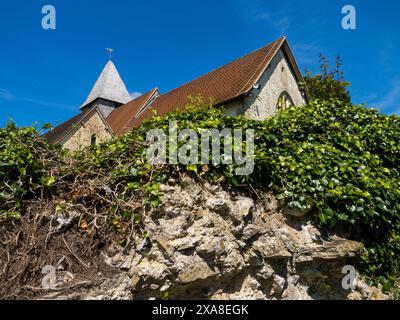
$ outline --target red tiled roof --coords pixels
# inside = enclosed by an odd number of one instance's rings
[[[196,96],[200,95],[207,100],[211,99],[214,105],[218,105],[241,96],[249,92],[256,83],[279,49],[286,40],[283,36],[282,38],[232,62],[202,76],[178,88],[160,96],[152,103],[150,107],[132,122],[132,127],[137,127],[146,119],[150,118],[152,115],[151,109],[156,110],[158,115],[163,115],[168,112],[185,108],[188,96]]]
[[[132,128],[131,122],[135,119],[136,114],[158,93],[158,89],[155,88],[126,104],[116,109],[108,116],[107,121],[110,126],[116,135],[120,135],[125,133]]]

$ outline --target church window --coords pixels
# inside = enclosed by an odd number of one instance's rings
[[[294,106],[293,100],[291,98],[289,94],[285,91],[279,96],[276,107],[277,109],[277,111],[282,111]]]
[[[91,137],[91,144],[92,146],[97,144],[97,139],[96,134],[93,134]]]

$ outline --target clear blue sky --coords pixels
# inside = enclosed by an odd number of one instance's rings
[[[376,106],[385,113],[400,113],[400,65],[398,61],[400,54],[400,1],[379,0],[319,1],[260,0],[144,1],[115,0],[111,1],[87,0],[5,0],[0,2],[0,125],[4,125],[11,117],[20,125],[42,124],[50,122],[56,124],[76,114],[107,60],[105,49],[110,46],[116,50],[114,61],[130,92],[144,92],[156,86],[165,92],[274,40],[282,35],[287,35],[302,70],[306,67],[316,70],[319,52],[333,59],[337,53],[341,54],[348,80],[352,83],[351,92],[355,103],[365,102],[371,106]],[[41,28],[41,8],[47,4],[54,5],[57,11],[57,30],[47,32]],[[346,31],[341,28],[341,9],[346,4],[355,5],[357,12],[357,31]]]

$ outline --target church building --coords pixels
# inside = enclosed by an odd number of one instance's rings
[[[305,104],[307,100],[306,92],[303,86],[304,81],[295,59],[286,38],[283,37],[232,62],[208,73],[169,92],[161,94],[157,87],[139,97],[132,99],[114,64],[110,59],[103,70],[86,100],[81,106],[79,114],[51,130],[45,136],[51,143],[60,144],[67,149],[76,150],[122,135],[152,116],[154,109],[159,116],[175,110],[184,110],[187,105],[189,96],[201,96],[207,101],[212,101],[215,108],[222,107],[227,115],[243,115],[249,118],[262,120],[289,106],[297,106]]]

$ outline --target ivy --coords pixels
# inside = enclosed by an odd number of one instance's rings
[[[316,224],[324,228],[333,228],[339,225],[347,230],[355,240],[362,241],[366,248],[360,267],[372,278],[382,283],[382,278],[390,283],[399,276],[400,232],[400,117],[382,115],[375,110],[353,105],[342,100],[332,99],[327,101],[315,100],[307,106],[289,109],[263,121],[254,121],[239,117],[225,117],[220,111],[203,106],[199,108],[191,108],[186,112],[175,112],[162,117],[155,117],[127,135],[128,139],[136,140],[138,136],[145,137],[145,133],[152,128],[168,128],[169,121],[177,121],[179,129],[214,128],[220,130],[224,128],[254,129],[255,133],[255,171],[250,177],[232,176],[233,166],[207,166],[207,170],[202,171],[200,165],[181,166],[184,170],[205,177],[214,182],[224,182],[234,186],[248,184],[260,189],[272,188],[279,199],[283,199],[289,207],[301,210],[312,210]]]
[[[6,127],[0,129],[0,222],[15,220],[19,220],[21,213],[22,201],[31,197],[36,193],[42,192],[46,189],[52,186],[55,182],[55,178],[51,176],[46,176],[48,169],[52,166],[54,159],[59,157],[62,152],[59,148],[55,147],[49,145],[40,138],[40,133],[35,129],[30,127],[20,129],[11,121]]]

